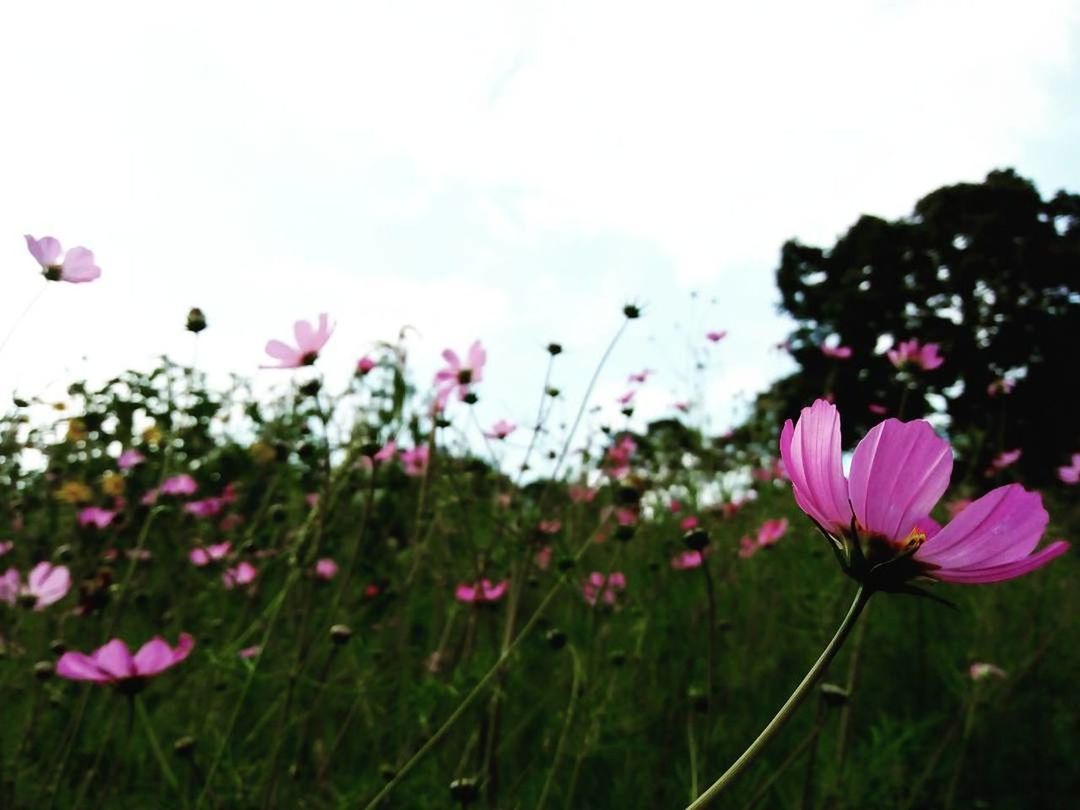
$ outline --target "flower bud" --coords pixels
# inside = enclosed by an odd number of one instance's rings
[[[625,317],[629,320],[640,318],[641,310],[639,306],[632,304],[626,304],[622,310]]]
[[[566,645],[567,637],[565,633],[557,628],[552,628],[544,635],[549,646],[553,650],[560,650]]]
[[[189,311],[186,322],[186,329],[192,333],[197,334],[206,329],[207,323],[205,316],[201,309],[197,307],[193,307]]]
[[[476,801],[479,795],[477,780],[474,778],[460,778],[450,782],[450,794],[452,799],[464,806]]]
[[[463,402],[468,405],[473,405],[478,402],[478,398],[475,393],[470,391],[462,398]]]
[[[40,661],[34,664],[34,677],[40,681],[48,681],[54,674],[54,664],[49,661]]]
[[[333,642],[338,646],[345,644],[351,637],[353,632],[349,626],[342,624],[335,624],[330,629],[330,635]]]
[[[175,755],[186,758],[192,756],[194,752],[195,740],[192,736],[183,736],[175,741],[173,747]]]
[[[690,704],[694,711],[703,714],[707,713],[709,708],[709,700],[705,690],[699,686],[691,686],[688,690],[687,694]]]
[[[562,352],[562,345],[553,342],[548,344],[546,348],[548,353],[552,356],[556,356]]]
[[[829,683],[823,683],[819,688],[820,693],[825,703],[830,707],[836,708],[846,705],[849,699],[849,694],[847,690],[837,684]]]
[[[710,539],[708,532],[700,528],[695,528],[683,534],[683,543],[688,549],[701,552],[709,545]]]

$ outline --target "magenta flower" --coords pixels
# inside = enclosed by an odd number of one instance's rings
[[[145,456],[139,450],[131,448],[126,450],[121,453],[117,460],[117,467],[122,470],[127,470],[145,462]]]
[[[469,348],[466,359],[464,363],[452,349],[446,349],[441,353],[447,365],[436,373],[435,382],[437,386],[436,404],[439,411],[444,407],[450,395],[456,391],[459,400],[463,400],[470,390],[470,386],[481,381],[483,376],[483,368],[486,362],[486,353],[478,339]]]
[[[1017,462],[1020,458],[1022,454],[1022,449],[1016,449],[1009,451],[1005,451],[999,454],[991,461],[990,465],[985,474],[989,477],[1001,471]]]
[[[699,567],[703,564],[704,560],[702,552],[695,550],[686,550],[673,557],[670,562],[671,568],[675,570],[688,570]]]
[[[534,562],[538,569],[545,571],[549,568],[553,552],[552,546],[544,546],[537,551],[534,557]]]
[[[829,358],[845,360],[852,356],[852,350],[850,347],[841,345],[833,346],[824,343],[821,347],[822,354]]]
[[[899,343],[895,349],[890,349],[887,353],[887,357],[894,366],[899,369],[911,368],[926,371],[934,370],[944,364],[944,359],[938,353],[941,345],[934,343],[927,343],[921,346],[917,339],[911,339]]]
[[[602,572],[593,571],[582,585],[582,596],[589,605],[596,606],[599,602],[609,606],[615,606],[619,594],[626,589],[626,580],[624,574],[620,572],[612,572],[606,577]]]
[[[605,460],[612,477],[620,478],[626,475],[630,469],[630,460],[637,448],[636,443],[631,436],[622,436],[607,452]]]
[[[1080,453],[1072,455],[1070,465],[1058,467],[1058,476],[1061,481],[1068,484],[1075,484],[1080,482]]]
[[[1039,495],[1016,484],[998,487],[972,503],[941,529],[928,515],[948,487],[952,469],[952,448],[924,421],[903,422],[891,418],[873,427],[855,449],[848,478],[843,473],[839,414],[834,406],[820,399],[804,410],[795,426],[787,420],[780,439],[780,450],[792,482],[796,502],[831,541],[846,572],[874,589],[904,590],[906,581],[915,577],[954,583],[988,583],[1015,578],[1042,566],[1067,551],[1068,544],[1060,540],[1034,552],[1049,520]]]
[[[540,520],[537,527],[539,532],[549,535],[557,534],[561,529],[561,522],[556,519],[546,519],[544,520]]]
[[[34,566],[29,573],[25,585],[21,581],[20,575],[16,569],[10,567],[0,578],[0,600],[13,605],[18,601],[23,600],[35,610],[40,610],[62,599],[70,591],[71,577],[68,568],[64,566],[54,566],[50,563],[43,561]]]
[[[276,365],[262,365],[261,368],[270,368],[293,369],[314,364],[320,352],[333,332],[326,313],[320,313],[317,328],[307,321],[297,320],[294,325],[294,336],[297,344],[295,348],[279,340],[270,340],[265,347],[266,353],[280,362]]]
[[[789,521],[785,518],[767,520],[759,527],[756,540],[759,546],[764,547],[774,545],[786,532],[789,526]]]
[[[643,371],[631,374],[628,379],[628,383],[637,383],[641,384],[645,383],[648,379],[655,371],[651,369],[644,369]]]
[[[711,342],[716,343],[723,339],[727,334],[727,330],[714,330],[706,333],[705,338]]]
[[[690,531],[696,528],[700,525],[700,519],[696,516],[690,515],[681,519],[679,525],[681,530],[685,532]]]
[[[194,494],[197,489],[197,485],[194,479],[190,475],[183,473],[166,479],[159,488],[158,493],[164,495],[169,495],[184,496]]]
[[[687,401],[680,401],[672,404],[675,409],[683,413],[688,413],[690,408],[690,403]]]
[[[422,446],[407,450],[401,452],[401,459],[404,469],[405,474],[409,476],[416,477],[424,475],[429,461],[430,451],[427,445]]]
[[[190,502],[184,504],[183,509],[187,513],[200,518],[205,518],[215,516],[221,512],[230,501],[227,497],[222,496],[218,496]]]
[[[377,366],[376,362],[368,356],[364,356],[357,362],[356,373],[359,376],[365,376]]]
[[[223,584],[226,589],[232,589],[236,587],[249,584],[255,580],[257,576],[257,569],[250,563],[246,561],[242,561],[236,566],[226,569],[222,575]]]
[[[79,525],[84,527],[91,525],[100,530],[108,527],[116,516],[116,512],[98,507],[92,506],[80,510],[77,515],[77,521]]]
[[[94,256],[91,251],[83,247],[72,248],[61,258],[63,252],[60,242],[54,238],[47,236],[39,240],[29,235],[25,235],[28,250],[42,268],[43,274],[48,281],[65,281],[71,283],[83,283],[95,280],[101,275],[101,269],[94,264]]]
[[[517,427],[515,424],[506,420],[499,420],[494,424],[490,430],[484,433],[486,437],[491,439],[502,440],[515,431]]]
[[[870,403],[868,406],[868,410],[872,413],[878,416],[882,416],[887,415],[888,411],[887,407],[882,404],[878,403]]]
[[[338,574],[339,567],[333,559],[329,558],[319,558],[316,562],[314,569],[314,573],[317,578],[326,581],[332,580]]]
[[[597,494],[597,490],[584,485],[571,485],[568,489],[568,494],[571,500],[576,503],[588,503],[593,501]]]
[[[71,680],[92,682],[113,685],[125,691],[134,692],[145,686],[146,679],[158,675],[187,658],[196,643],[189,633],[181,633],[175,648],[170,647],[161,637],[156,636],[142,646],[133,656],[124,642],[119,639],[113,639],[89,655],[77,652],[65,652],[58,661],[55,670],[58,676]]]
[[[231,543],[227,541],[219,544],[215,544],[205,547],[197,547],[191,550],[189,554],[189,560],[198,567],[203,567],[213,562],[219,561],[225,558],[229,553],[231,549]]]
[[[478,604],[493,603],[501,599],[505,594],[509,585],[508,579],[495,584],[486,578],[475,584],[459,584],[455,591],[455,598],[462,603]]]
[[[622,406],[628,406],[631,401],[635,396],[637,392],[636,389],[630,389],[615,399],[617,403]]]

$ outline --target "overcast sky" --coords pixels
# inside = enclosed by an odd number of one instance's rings
[[[319,365],[341,377],[372,344],[410,323],[419,333],[409,341],[421,381],[429,379],[442,348],[482,338],[490,354],[481,418],[531,419],[550,340],[567,347],[556,381],[574,404],[629,299],[647,307],[611,362],[598,396],[609,407],[631,371],[659,369],[639,398],[639,416],[654,417],[690,394],[687,372],[708,328],[727,329],[730,337],[710,350],[706,406],[716,426],[728,422],[737,391],[755,392],[789,367],[772,347],[790,328],[776,313],[775,268],[785,238],[827,245],[863,212],[896,218],[932,189],[1013,165],[1045,193],[1080,189],[1079,18],[1075,2],[760,2],[756,3],[508,2],[47,2],[5,3],[0,14],[0,338],[44,283],[23,244],[24,232],[94,249],[104,275],[92,285],[51,284],[0,356],[0,396],[54,392],[77,374],[109,375],[165,352],[188,361],[192,344],[182,325],[189,306],[200,305],[211,323],[200,344],[200,362],[215,374],[236,371],[280,383],[282,372],[257,371],[267,338],[290,336],[292,321],[328,311],[339,325]]]

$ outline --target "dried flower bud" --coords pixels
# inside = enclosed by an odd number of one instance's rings
[[[197,334],[206,329],[207,323],[205,316],[200,308],[194,307],[188,312],[186,323],[186,329],[191,332]]]

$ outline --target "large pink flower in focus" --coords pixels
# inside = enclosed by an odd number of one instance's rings
[[[125,643],[119,639],[113,639],[89,655],[77,652],[65,652],[58,661],[55,670],[58,676],[72,680],[109,684],[131,691],[136,691],[144,685],[146,679],[155,676],[186,659],[196,643],[190,634],[181,633],[175,648],[171,647],[158,635],[145,643],[133,656]]]
[[[923,420],[908,422],[889,419],[873,427],[855,449],[848,478],[843,473],[839,414],[834,406],[820,399],[808,408],[804,408],[797,423],[785,422],[779,448],[793,485],[796,501],[830,539],[847,573],[871,587],[885,590],[900,589],[913,576],[954,583],[987,583],[1013,579],[1040,567],[1067,551],[1068,543],[1058,540],[1035,552],[1049,519],[1039,495],[1015,484],[995,488],[960,512],[942,529],[928,516],[948,487],[953,463],[950,445]]]
[[[915,368],[925,371],[937,369],[944,363],[944,359],[938,353],[941,345],[934,343],[928,343],[921,345],[917,339],[899,342],[897,347],[888,351],[887,356],[891,363],[898,369],[909,368]]]
[[[464,361],[451,349],[443,350],[442,355],[447,365],[436,373],[435,382],[437,386],[436,403],[439,410],[444,407],[450,395],[456,391],[459,400],[463,400],[470,390],[470,386],[481,381],[483,377],[483,369],[486,362],[486,352],[478,339],[470,347]]]
[[[320,313],[317,328],[307,321],[297,320],[294,325],[294,336],[297,344],[295,348],[279,340],[270,340],[265,347],[266,353],[280,362],[276,365],[262,365],[261,368],[279,368],[286,369],[297,368],[314,364],[320,352],[333,332],[333,327],[329,323],[327,313]]]
[[[83,247],[71,248],[61,259],[63,252],[60,242],[53,237],[47,236],[39,240],[30,235],[25,235],[28,250],[42,268],[43,274],[48,281],[65,281],[71,283],[83,283],[95,280],[101,275],[101,269],[95,265],[93,252]]]

